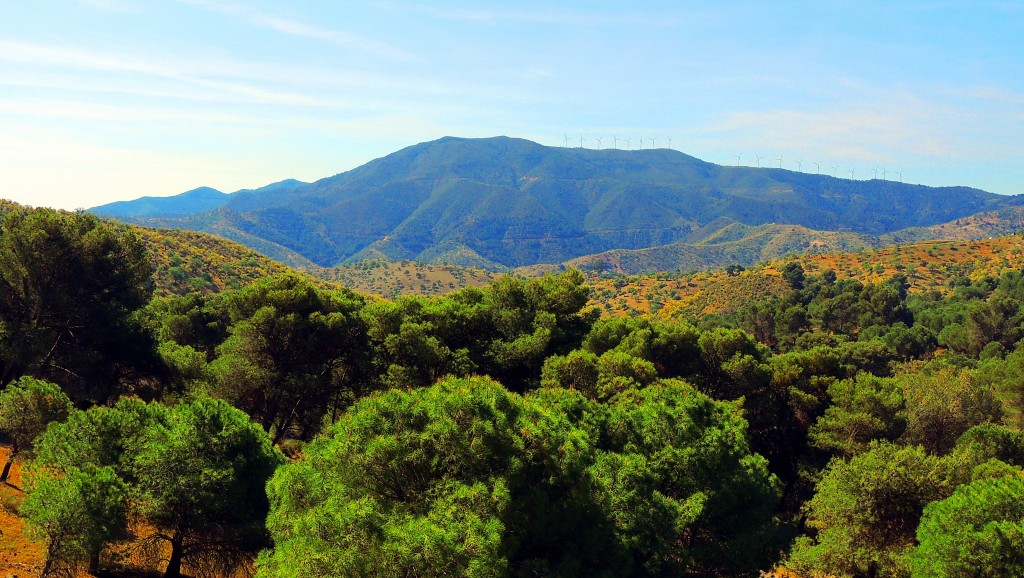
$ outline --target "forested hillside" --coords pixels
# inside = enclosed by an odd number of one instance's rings
[[[1024,278],[1018,265],[1019,239],[968,244],[923,244],[859,256],[806,256],[748,270],[732,267],[704,289],[751,291],[728,307],[696,311],[681,297],[665,298],[657,315],[611,316],[590,304],[665,279],[601,280],[595,289],[577,269],[529,280],[508,276],[441,296],[373,299],[290,272],[265,276],[234,289],[154,296],[154,260],[138,230],[107,224],[89,215],[28,208],[5,214],[0,235],[0,421],[6,454],[1,500],[4,542],[37,544],[7,572],[192,575],[327,576],[752,576],[778,568],[800,576],[912,576],[1017,575],[1024,566],[1019,540],[1024,530],[1024,391]],[[926,259],[950,263],[932,278]],[[953,256],[971,249],[970,268]]]
[[[1022,200],[964,187],[927,187],[880,179],[852,180],[780,169],[721,166],[670,149],[622,150],[547,147],[526,140],[503,137],[471,139],[449,137],[412,146],[348,171],[310,184],[275,185],[228,195],[212,211],[183,213],[182,202],[165,201],[168,208],[161,214],[151,199],[93,208],[94,212],[145,225],[212,232],[244,244],[291,265],[303,260],[325,267],[370,259],[405,260],[495,269],[557,263],[612,250],[658,249],[663,254],[634,273],[753,263],[821,242],[830,250],[878,245],[875,237],[912,227],[924,228],[981,213],[1018,207]],[[1009,212],[1000,213],[1020,225],[1020,214]]]

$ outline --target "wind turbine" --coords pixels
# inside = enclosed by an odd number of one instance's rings
[[[757,159],[757,168],[760,168],[760,161],[763,157],[759,155],[755,154],[755,155]]]
[[[831,166],[831,167],[833,170],[833,177],[836,178],[837,168],[839,167],[835,166]]]
[[[782,166],[783,158],[780,154],[780,157],[777,159],[779,163],[779,167],[781,170]]]
[[[619,139],[617,139],[617,136],[613,134],[613,148],[617,150],[617,143]]]
[[[883,180],[886,180],[886,177],[888,172],[883,166],[882,169]]]
[[[627,144],[627,146],[626,150],[631,150],[630,147],[631,138],[628,138],[624,140]]]
[[[855,177],[855,169],[851,169],[850,173],[851,173],[851,179],[852,181]]]
[[[873,171],[873,179],[877,179],[877,175],[878,169],[877,167],[872,169]]]
[[[597,141],[597,150],[601,150],[601,144],[603,137],[596,137],[598,138],[593,139]]]
[[[641,136],[639,140],[639,146],[638,150],[642,150],[643,141],[643,137]]]
[[[672,147],[672,141],[671,137],[666,137],[668,141],[668,147],[671,151]]]
[[[794,162],[798,165],[798,172],[802,172],[802,159]]]
[[[566,133],[563,133],[564,139],[564,148],[568,148],[568,141],[569,139]]]
[[[902,172],[898,171],[892,171],[898,175],[898,179],[901,184],[902,182]]]
[[[652,147],[651,145],[652,150],[653,149],[657,148],[656,145],[656,136],[655,136],[651,138]]]
[[[812,163],[816,165],[816,174],[820,174],[820,163],[816,162],[814,162]]]
[[[583,143],[585,139],[580,134],[579,141],[581,150],[583,147]]]
[[[739,166],[741,155],[737,154],[738,155],[733,155],[736,160],[736,166]]]

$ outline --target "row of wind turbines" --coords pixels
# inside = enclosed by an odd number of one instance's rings
[[[595,141],[596,143],[595,150],[601,150],[605,147],[601,146],[605,137],[594,137],[590,139],[586,139],[580,134],[578,138],[572,138],[563,132],[564,140],[564,148],[570,148],[570,143],[579,143],[578,147],[574,146],[571,148],[584,148],[584,142]],[[634,150],[631,145],[632,143],[632,138],[619,139],[616,135],[612,135],[612,149],[618,150],[618,143],[626,143],[622,150]],[[645,140],[649,140],[650,144],[649,148],[653,149],[657,148],[657,141],[659,137],[653,136],[647,139],[642,136],[638,138],[638,146],[636,150],[643,150]],[[668,149],[672,149],[672,137],[660,137],[668,142]]]
[[[873,172],[873,179],[878,179],[879,172],[881,172],[882,180],[889,180],[887,175],[892,174],[897,175],[897,180],[902,183],[903,176],[901,171],[892,170],[888,170],[884,167],[876,167],[871,169]],[[761,169],[761,161],[767,157],[755,154],[756,160],[756,167]],[[816,168],[815,174],[821,174],[821,163],[814,161],[810,161],[809,164],[814,164]],[[803,172],[802,167],[803,159],[793,162],[797,167],[797,172]],[[832,176],[837,179],[838,167],[830,165],[827,167],[832,169]],[[740,166],[742,154],[733,155],[736,161],[735,166]],[[779,169],[783,169],[783,155],[773,160],[777,160]],[[849,170],[851,180],[856,179],[856,168]]]
[[[570,142],[574,148],[586,148],[583,143],[591,141],[596,142],[595,150],[602,150],[603,136],[587,139],[581,134],[576,138],[569,137],[567,133],[563,133],[563,146],[570,149]],[[888,170],[884,167],[876,167],[871,170],[873,174],[873,179],[877,179],[880,171],[883,180],[888,180],[888,174],[897,175],[897,182],[903,182],[902,171]],[[626,146],[621,150],[632,150],[632,138],[619,139],[616,135],[612,135],[612,149],[619,150],[618,143],[623,142]],[[650,144],[649,149],[657,149],[657,135],[649,138]],[[809,160],[808,164],[812,164],[816,166],[815,174],[821,174],[821,163]],[[797,167],[797,172],[803,172],[802,166],[805,160],[792,161]],[[638,140],[637,150],[643,150],[645,139],[642,135]],[[761,161],[767,157],[755,154],[757,168],[761,168]],[[827,165],[832,169],[832,177],[838,178],[838,166]],[[735,154],[735,166],[739,167],[743,154]],[[668,142],[667,149],[672,149],[672,138],[667,136],[662,138]],[[783,169],[783,156],[775,159],[778,163],[777,168]],[[856,180],[856,168],[849,170],[851,180]]]

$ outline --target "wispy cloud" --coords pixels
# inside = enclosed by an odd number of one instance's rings
[[[656,17],[642,11],[622,13],[610,15],[600,10],[568,10],[553,8],[545,8],[528,10],[495,8],[440,8],[428,3],[416,4],[386,0],[381,0],[373,4],[378,8],[391,11],[424,15],[439,19],[477,23],[496,23],[507,22],[569,26],[592,25],[601,25],[666,27],[678,24],[680,20],[672,15],[661,14]],[[687,21],[691,22],[700,16],[691,10],[687,15]]]
[[[244,5],[213,0],[179,0],[183,3],[238,19],[250,25],[268,29],[287,35],[325,42],[338,46],[357,49],[387,60],[407,62],[417,60],[413,54],[386,43],[341,30],[325,28],[296,20],[278,16]]]
[[[78,3],[94,9],[109,12],[134,12],[138,10],[138,6],[123,0],[77,0]]]
[[[952,96],[970,99],[988,101],[1011,105],[1024,105],[1024,93],[1011,90],[1000,86],[990,85],[985,85],[981,86],[961,87],[951,87],[946,89],[946,92]]]
[[[828,108],[751,110],[729,112],[716,121],[691,129],[700,136],[701,145],[710,149],[744,147],[774,154],[784,152],[818,160],[824,165],[826,160],[851,166],[878,165],[889,163],[911,163],[920,166],[960,166],[979,163],[1012,161],[1018,150],[1008,145],[1019,141],[1019,133],[1024,129],[1022,118],[1004,114],[999,109],[989,110],[956,100],[963,97],[1015,102],[1013,92],[986,89],[967,89],[952,99],[941,90],[919,93],[909,91],[876,89],[833,102]]]
[[[211,91],[243,97],[247,101],[255,102],[317,106],[333,106],[337,103],[296,93],[285,92],[221,78],[209,78],[204,75],[186,72],[189,66],[176,65],[147,60],[142,60],[116,55],[103,54],[70,48],[0,40],[0,60],[38,66],[50,66],[73,69],[136,74],[160,78],[186,84],[205,91]]]
[[[183,56],[169,58],[138,54],[131,55],[93,51],[77,47],[51,45],[0,39],[0,61],[28,65],[22,70],[10,70],[0,77],[0,85],[130,94],[208,102],[234,102],[316,107],[374,109],[388,104],[397,105],[422,98],[431,99],[455,94],[505,102],[522,102],[532,97],[521,87],[494,86],[483,83],[448,83],[440,79],[412,75],[398,76],[387,73],[363,72],[334,68],[292,66],[227,59],[200,59]],[[543,76],[543,72],[531,71],[535,79]],[[139,76],[151,79],[147,82],[139,82]]]

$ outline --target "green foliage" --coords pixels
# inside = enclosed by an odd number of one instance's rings
[[[578,347],[596,319],[597,310],[584,310],[591,290],[584,283],[583,275],[577,270],[571,270],[557,276],[548,276],[532,281],[524,281],[508,276],[494,282],[484,294],[483,304],[497,337],[490,343],[482,370],[514,390],[522,390],[527,386],[536,384],[545,358],[553,354],[564,354]]]
[[[597,464],[609,489],[620,540],[649,544],[638,553],[644,570],[637,575],[743,575],[763,566],[776,545],[772,517],[779,495],[778,480],[768,472],[766,459],[750,452],[746,437],[746,424],[734,406],[709,399],[682,382],[668,381],[622,394],[609,405],[605,425],[605,460]],[[663,517],[665,507],[671,515],[659,533],[658,518],[644,519],[641,514],[649,511]],[[625,478],[640,488],[620,487]]]
[[[11,448],[6,462],[0,475],[0,483],[6,482],[13,462],[21,454],[32,456],[35,439],[46,430],[47,426],[52,422],[65,420],[72,408],[72,404],[70,400],[56,384],[27,377],[22,377],[0,392],[0,431],[11,441]]]
[[[32,536],[46,541],[46,561],[42,576],[60,572],[76,575],[84,562],[90,574],[95,574],[98,570],[100,552],[105,544],[123,536],[126,525],[126,507],[127,489],[123,480],[108,466],[98,467],[94,464],[87,463],[80,467],[71,466],[58,473],[42,469],[29,470],[27,489],[28,497],[22,510]]]
[[[798,290],[803,288],[805,277],[805,273],[803,268],[799,262],[793,261],[786,264],[783,268],[781,272],[783,279],[794,289]]]
[[[130,373],[154,372],[155,344],[133,319],[131,314],[149,299],[151,266],[142,243],[130,231],[119,232],[90,215],[68,213],[47,209],[9,211],[3,218],[0,239],[0,384],[4,385],[24,374],[59,382],[74,399],[107,402]]]
[[[816,572],[840,576],[907,576],[909,572],[908,554],[915,543],[916,530],[925,506],[931,502],[947,497],[966,476],[963,464],[952,459],[933,456],[918,447],[901,448],[887,443],[875,443],[865,452],[847,461],[834,460],[824,472],[813,497],[806,505],[807,525],[817,533],[814,537],[803,537],[794,546],[788,564],[802,573]]]
[[[1020,469],[1009,474],[990,479],[982,479],[960,487],[948,498],[931,504],[926,508],[917,532],[918,545],[911,557],[914,577],[949,577],[972,576],[986,578],[1024,575],[1024,478]]]
[[[687,322],[654,322],[646,318],[606,318],[596,322],[582,343],[584,349],[597,355],[601,355],[613,349],[650,361],[658,371],[659,377],[665,378],[694,376],[705,368],[701,359],[701,352],[698,341],[700,335],[697,329]]]
[[[589,399],[596,399],[598,395],[598,382],[600,375],[598,365],[598,357],[589,351],[575,350],[564,356],[551,356],[546,360],[542,369],[542,375],[541,386],[546,388],[561,387],[580,392]]]
[[[219,400],[200,399],[195,402],[167,408],[166,415],[142,429],[138,437],[129,441],[131,454],[123,472],[133,491],[133,512],[158,528],[172,548],[165,576],[177,575],[182,559],[190,559],[194,565],[206,565],[222,572],[228,571],[240,561],[232,555],[236,551],[253,551],[263,543],[261,527],[268,508],[264,487],[276,467],[283,461],[264,432],[244,414]]]
[[[641,388],[654,382],[657,377],[657,373],[654,363],[618,350],[613,350],[604,353],[597,360],[598,379],[597,392],[597,398],[604,400],[609,399],[620,393],[633,389]]]
[[[597,310],[584,310],[590,292],[580,272],[573,270],[559,275],[526,281],[512,277],[505,277],[483,290],[468,288],[441,298],[429,299],[406,297],[391,303],[378,303],[367,307],[364,313],[380,387],[401,387],[429,385],[445,375],[465,376],[475,371],[494,377],[513,390],[524,391],[539,385],[544,360],[553,355],[564,355],[578,347],[596,318]]]
[[[1005,420],[1019,429],[1024,425],[1024,372],[1024,348],[1017,348],[1002,358],[989,358],[980,363],[974,378],[980,386],[994,392],[1003,402],[1005,413]]]
[[[855,379],[846,379],[834,382],[827,389],[832,402],[808,433],[811,445],[843,457],[849,457],[864,452],[871,441],[878,440],[896,441],[907,426],[904,410],[905,405],[899,384],[895,379],[875,377],[861,372]]]
[[[50,572],[92,570],[111,541],[142,552],[171,547],[166,573],[226,574],[267,545],[265,481],[282,460],[270,441],[280,441],[295,459],[272,478],[269,529],[276,543],[259,558],[262,575],[670,576],[675,575],[750,576],[769,567],[786,548],[779,525],[803,534],[789,557],[796,570],[843,576],[906,576],[918,561],[953,576],[969,565],[1012,568],[1013,518],[988,489],[954,494],[957,487],[1017,476],[1024,465],[1022,350],[1024,274],[982,277],[982,264],[962,263],[943,273],[956,279],[948,291],[909,294],[909,279],[899,275],[878,283],[838,279],[829,269],[921,272],[911,247],[864,264],[790,259],[781,279],[772,267],[708,276],[715,288],[692,276],[600,280],[602,299],[618,290],[672,318],[688,311],[717,312],[683,322],[638,316],[598,320],[579,270],[531,280],[507,276],[487,287],[462,289],[440,298],[369,299],[292,274],[261,278],[259,259],[224,257],[205,235],[190,249],[184,233],[137,232],[160,248],[154,254],[162,284],[175,274],[203,291],[139,305],[148,298],[145,275],[124,274],[101,300],[88,288],[110,268],[111,253],[130,263],[135,239],[88,218],[52,212],[14,211],[0,239],[0,310],[20,314],[27,302],[39,318],[0,317],[0,374],[25,366],[30,376],[52,376],[86,411],[72,411],[60,387],[26,378],[0,389],[0,424],[16,453],[36,441],[37,458],[26,468],[28,523],[49,548]],[[917,524],[928,503],[952,497],[968,518],[992,503],[993,520],[951,533],[941,521]],[[404,263],[402,283],[436,286],[427,270]],[[738,225],[716,234],[716,243],[743,240],[748,228]],[[23,395],[29,383],[53,403],[53,412]],[[68,287],[61,270],[80,271],[84,287]],[[117,397],[126,393],[179,405],[170,406]],[[398,238],[387,250],[420,251]],[[507,247],[519,259],[534,258],[524,246]],[[463,246],[442,251],[478,260]],[[981,528],[992,521],[1003,535]]]
[[[553,415],[550,423],[519,396],[486,379],[448,381],[408,393],[394,391],[362,400],[341,418],[328,435],[307,447],[306,460],[283,467],[270,483],[272,511],[268,522],[276,547],[260,557],[260,576],[414,575],[419,576],[505,576],[514,568],[579,569],[581,564],[598,564],[574,552],[577,543],[595,531],[601,520],[586,519],[589,508],[579,506],[588,498],[585,484],[579,488],[572,476],[584,473],[587,438]],[[560,543],[547,541],[554,536],[565,540]]]
[[[52,424],[38,440],[38,454],[32,465],[32,491],[28,502],[35,508],[29,520],[48,540],[55,562],[70,563],[80,560],[84,548],[94,557],[104,542],[124,533],[124,519],[142,520],[154,530],[138,539],[143,548],[157,552],[161,545],[170,545],[170,556],[164,576],[178,577],[183,559],[195,567],[222,574],[244,562],[246,552],[252,552],[264,544],[262,525],[267,508],[264,483],[283,460],[262,429],[240,411],[219,400],[201,399],[171,407],[124,400],[112,408],[99,407],[72,414],[67,421]],[[84,528],[93,528],[96,532],[71,539]],[[83,509],[83,500],[97,501]]]
[[[318,290],[303,278],[292,274],[267,278],[216,300],[212,307],[226,312],[228,337],[216,347],[217,357],[209,367],[215,378],[213,393],[245,411],[273,435],[275,442],[290,433],[298,438],[309,438],[319,429],[321,418],[329,411],[336,412],[357,397],[365,379],[363,372],[368,361],[365,347],[367,331],[360,314],[364,302],[354,295]]]
[[[429,385],[445,375],[466,375],[476,370],[482,360],[487,330],[480,302],[481,294],[475,290],[465,290],[442,299],[436,300],[407,297],[393,303],[383,302],[368,305],[362,314],[368,326],[368,334],[373,352],[374,371],[378,376],[378,387],[385,388]]]
[[[523,398],[486,379],[448,380],[426,389],[375,395],[356,403],[326,436],[307,447],[305,460],[282,467],[270,484],[272,509],[268,524],[276,546],[260,556],[260,576],[403,575],[533,576],[538,575],[656,576],[679,572],[749,574],[766,559],[773,534],[772,510],[779,491],[763,459],[748,453],[743,421],[732,407],[714,402],[681,383],[652,386],[626,396],[604,409],[569,390],[542,390]],[[742,543],[746,547],[742,556],[733,555]]]
[[[1002,406],[991,390],[975,380],[969,372],[948,368],[930,375],[922,373],[903,376],[899,378],[906,403],[907,429],[904,435],[906,443],[923,445],[930,452],[940,454],[945,453],[952,449],[961,435],[975,425],[999,421],[1003,413]]]
[[[973,427],[963,434],[957,441],[955,451],[970,456],[975,463],[982,463],[990,459],[995,459],[1019,467],[1024,467],[1024,432],[993,424],[986,424]]]

